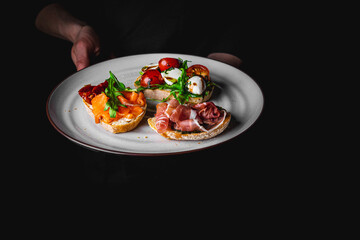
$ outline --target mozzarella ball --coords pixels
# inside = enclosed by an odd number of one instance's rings
[[[168,85],[171,85],[177,82],[179,77],[181,76],[182,72],[180,69],[176,68],[162,72],[161,74],[165,81]]]
[[[205,91],[206,87],[206,85],[203,79],[199,76],[192,76],[188,81],[188,88],[191,93],[200,95]]]

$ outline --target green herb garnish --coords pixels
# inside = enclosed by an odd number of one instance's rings
[[[123,91],[137,91],[136,89],[126,88],[124,84],[118,81],[115,75],[110,71],[109,70],[110,76],[110,78],[105,80],[109,83],[108,84],[107,88],[105,89],[105,93],[109,98],[105,106],[104,111],[107,111],[109,108],[109,113],[111,118],[115,118],[116,116],[116,111],[118,110],[118,106],[126,107],[126,105],[122,104],[121,103],[119,99],[117,97],[121,95],[122,96],[124,95],[120,92]]]
[[[187,88],[188,82],[187,82],[189,78],[186,73],[187,68],[188,68],[187,64],[187,60],[183,61],[183,60],[179,58],[181,65],[179,68],[182,72],[182,73],[178,79],[177,82],[171,85],[165,84],[156,86],[160,89],[167,89],[171,90],[169,96],[161,101],[163,101],[163,102],[168,100],[170,96],[174,96],[174,98],[178,100],[180,104],[184,104],[187,100],[188,102],[190,97],[199,97],[202,95],[193,94],[189,92]]]

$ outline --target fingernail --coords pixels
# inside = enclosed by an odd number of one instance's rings
[[[79,71],[85,68],[86,66],[83,64],[79,64],[75,67],[77,67],[77,71]]]

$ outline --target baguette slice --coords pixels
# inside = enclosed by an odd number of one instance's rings
[[[148,119],[148,123],[151,128],[156,132],[162,136],[169,139],[174,140],[203,140],[212,138],[218,135],[224,131],[227,127],[228,126],[231,119],[231,113],[227,112],[224,120],[219,124],[215,127],[211,129],[207,132],[193,133],[181,133],[180,131],[170,130],[166,131],[163,133],[158,133],[155,125],[156,121],[156,117],[150,118]]]
[[[113,133],[121,133],[130,131],[135,128],[136,128],[138,124],[139,124],[145,115],[147,105],[141,108],[144,110],[140,115],[133,119],[127,119],[123,118],[116,121],[110,123],[106,123],[100,120],[100,124],[104,129]],[[83,100],[86,110],[90,116],[94,119],[95,119],[95,117],[92,111],[92,105]]]
[[[144,89],[143,92],[146,99],[151,99],[158,100],[160,101],[169,96],[170,92],[170,90],[156,89]],[[188,102],[187,103],[191,104],[195,104],[204,102],[210,99],[214,89],[214,87],[213,86],[210,92],[207,96],[201,97],[190,97]],[[135,82],[141,80],[141,74],[136,80]],[[139,88],[141,86],[134,83],[135,88]],[[174,99],[174,96],[170,96],[168,100]]]

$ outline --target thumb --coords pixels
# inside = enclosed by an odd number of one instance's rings
[[[86,58],[82,58],[78,60],[75,64],[77,71],[79,71],[89,66],[90,64],[89,65],[89,60]]]
[[[76,43],[75,43],[72,48],[71,55],[73,61],[76,67],[77,71],[81,70],[89,66],[90,64],[90,62],[87,44],[81,41],[80,41]]]

